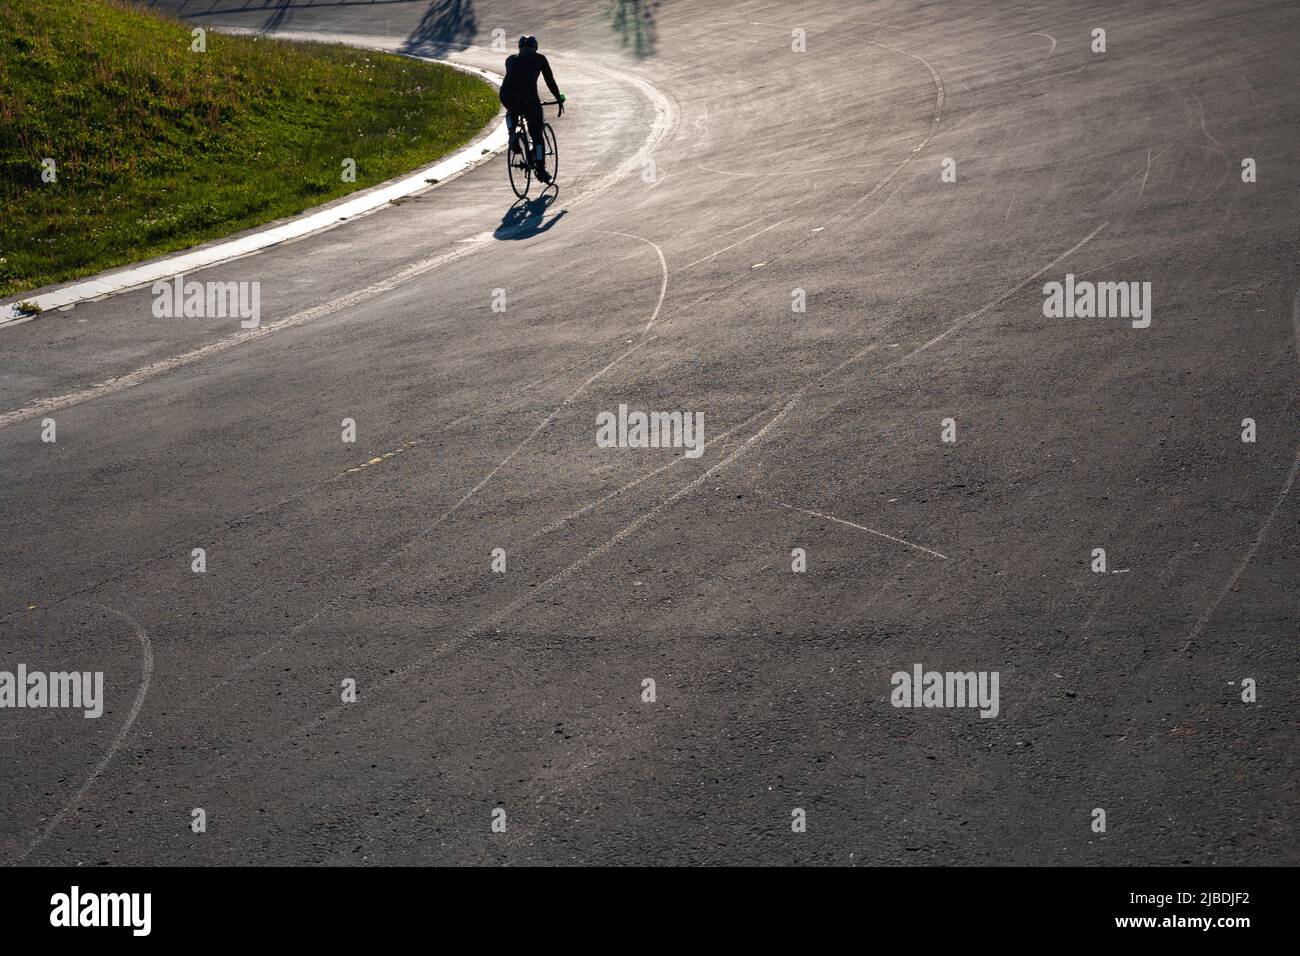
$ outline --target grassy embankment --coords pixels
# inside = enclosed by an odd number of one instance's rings
[[[482,80],[444,66],[341,47],[207,33],[206,52],[191,52],[191,27],[119,0],[3,0],[0,4],[0,298],[188,247],[303,210],[416,168],[467,143],[498,111],[495,89]],[[356,182],[342,181],[344,159],[356,160]],[[53,158],[57,181],[43,182],[42,162]]]

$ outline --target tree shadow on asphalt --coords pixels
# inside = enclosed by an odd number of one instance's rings
[[[478,23],[472,0],[432,0],[422,15],[421,20],[406,39],[400,49],[403,53],[429,56],[464,50],[472,44],[478,33]]]
[[[368,6],[411,3],[413,0],[142,0],[150,8],[161,7],[172,10],[188,18],[201,15],[216,15],[245,12],[254,12],[287,6],[299,9]]]
[[[261,32],[266,33],[273,32],[281,27],[285,19],[291,10],[293,5],[292,0],[280,0],[276,7],[274,8],[261,28]]]
[[[494,238],[501,240],[517,240],[530,238],[548,231],[567,213],[567,209],[562,209],[548,220],[545,217],[546,212],[558,197],[558,191],[553,185],[533,199],[521,199],[515,202],[506,213],[501,223],[494,232]]]

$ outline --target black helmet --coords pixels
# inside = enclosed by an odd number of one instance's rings
[[[535,35],[520,35],[518,42],[518,46],[520,50],[538,50],[538,41]]]

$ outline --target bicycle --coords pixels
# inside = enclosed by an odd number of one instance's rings
[[[527,125],[522,116],[516,115],[516,127],[512,136],[512,145],[507,148],[507,164],[510,183],[515,195],[522,199],[527,198],[531,185],[535,168],[534,145],[528,136]],[[556,185],[558,174],[558,151],[553,130],[549,122],[544,122],[543,127],[545,167],[552,177],[548,187]],[[557,105],[558,101],[542,101],[542,106]],[[519,151],[515,152],[514,145],[518,145]]]

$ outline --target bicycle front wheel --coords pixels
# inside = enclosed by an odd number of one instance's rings
[[[546,123],[543,130],[544,134],[546,165],[547,170],[552,178],[552,185],[558,181],[558,150],[555,135],[550,124]]]

